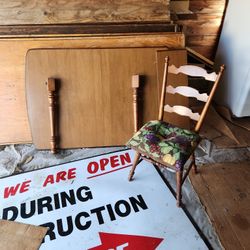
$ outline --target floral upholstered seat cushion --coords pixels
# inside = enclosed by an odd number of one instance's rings
[[[134,149],[140,153],[152,159],[161,164],[166,165],[174,166],[177,171],[183,170],[184,165],[201,139],[197,133],[184,129],[175,126],[165,122],[156,120],[157,121],[151,121],[147,123],[128,141],[127,146]]]

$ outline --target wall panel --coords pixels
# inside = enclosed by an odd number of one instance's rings
[[[189,12],[180,14],[173,14],[173,19],[179,24],[183,26],[183,30],[186,36],[186,45],[206,57],[212,60],[214,59],[215,54],[220,33],[221,26],[226,5],[226,0],[189,0]]]
[[[14,0],[8,1],[4,0],[0,0],[0,25],[41,24],[52,24],[75,23],[107,22],[127,22],[140,21],[138,22],[147,21],[170,21],[170,17],[168,8],[169,4],[169,0],[139,0],[137,1],[129,0],[81,0]]]

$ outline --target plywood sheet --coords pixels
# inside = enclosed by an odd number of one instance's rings
[[[168,8],[169,0],[141,0],[137,1],[125,0],[111,0],[107,1],[99,0],[84,0],[86,1],[78,0],[56,0],[52,1],[48,0],[22,0],[8,1],[0,0],[1,7],[0,12],[0,21],[1,25],[8,25],[12,24],[16,25],[25,24],[47,24],[74,23],[105,22],[152,21],[170,21],[170,14]]]
[[[9,250],[28,250],[26,249],[33,250],[37,250],[40,246],[45,235],[48,229],[45,227],[36,226],[10,221],[4,220],[0,220],[0,249]]]
[[[147,47],[160,47],[179,48],[184,46],[184,35],[180,33],[167,33],[157,34],[153,33],[151,34],[132,34],[124,36],[105,36],[89,37],[83,36],[77,37],[59,38],[53,37],[49,38],[1,39],[0,43],[0,98],[0,144],[21,143],[26,143],[32,141],[27,115],[25,96],[25,55],[29,49],[40,48],[96,48]]]
[[[249,207],[250,201],[250,183],[249,162],[238,162],[236,163],[223,163],[210,165],[202,167],[197,175],[191,175],[191,181],[203,204],[212,222],[216,229],[218,235],[224,248],[229,250],[240,249],[248,249],[250,244],[249,233],[250,235],[250,211]]]

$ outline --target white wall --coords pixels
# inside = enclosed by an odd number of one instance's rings
[[[218,103],[227,106],[236,117],[250,116],[250,0],[229,0],[225,18],[223,25],[222,32],[220,37],[219,44],[215,60],[216,65],[225,64],[226,68],[224,75],[215,98]]]

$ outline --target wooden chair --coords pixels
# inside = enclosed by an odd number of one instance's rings
[[[177,206],[181,206],[181,190],[182,186],[192,167],[192,165],[196,173],[196,168],[194,155],[194,151],[201,139],[199,135],[199,131],[217,87],[224,69],[224,65],[220,67],[219,73],[209,73],[204,69],[197,66],[185,65],[178,68],[173,65],[169,66],[168,63],[169,61],[167,56],[165,59],[164,73],[161,94],[158,120],[150,121],[146,123],[143,127],[136,132],[132,138],[128,141],[127,146],[135,150],[136,152],[135,158],[129,175],[129,181],[132,179],[136,166],[144,159],[151,161],[155,165],[173,169],[176,173],[176,192]],[[205,79],[214,83],[209,95],[205,93],[199,93],[196,89],[186,86],[182,86],[174,87],[170,85],[166,86],[168,73],[175,74],[181,73],[190,76],[204,77]],[[191,109],[183,106],[173,106],[165,105],[165,96],[166,92],[173,94],[179,94],[188,97],[193,97],[205,103],[200,114],[198,113],[193,113]],[[191,119],[197,122],[193,131],[180,128],[163,121],[163,111],[170,112],[174,112],[182,116],[187,116]],[[184,172],[184,166],[190,157],[191,161]]]

